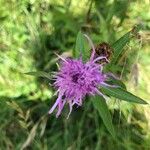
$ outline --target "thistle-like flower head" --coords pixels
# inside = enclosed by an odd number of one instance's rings
[[[69,104],[70,110],[69,114],[67,115],[69,116],[72,110],[73,105],[81,106],[85,96],[88,95],[93,95],[98,94],[102,96],[104,96],[99,90],[100,86],[107,85],[105,82],[107,78],[107,74],[106,76],[102,71],[104,66],[96,62],[99,60],[104,59],[108,59],[104,56],[94,58],[94,54],[95,52],[93,48],[93,52],[90,60],[84,63],[82,60],[82,58],[78,59],[69,59],[71,58],[65,59],[60,57],[62,60],[60,66],[60,70],[54,75],[55,83],[54,81],[54,86],[57,90],[58,94],[58,97],[56,101],[48,113],[52,113],[57,106],[58,110],[56,116],[57,118],[61,113],[63,108],[66,103]]]

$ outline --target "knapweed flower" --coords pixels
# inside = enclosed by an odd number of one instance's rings
[[[104,95],[98,89],[102,86],[107,86],[107,82],[106,84],[105,82],[107,78],[107,75],[102,72],[103,68],[102,64],[97,63],[98,60],[104,59],[108,60],[105,56],[101,56],[96,58],[94,57],[95,51],[93,47],[93,51],[90,60],[84,63],[82,59],[83,58],[77,59],[73,59],[69,58],[65,59],[59,56],[62,60],[61,64],[60,65],[60,69],[54,76],[55,81],[53,86],[57,89],[58,97],[56,101],[48,113],[52,113],[57,106],[58,110],[56,116],[57,118],[61,113],[63,108],[66,103],[69,104],[70,111],[69,112],[68,116],[69,116],[71,112],[74,105],[81,106],[85,96],[88,95],[92,95],[99,94],[99,95],[104,97]]]

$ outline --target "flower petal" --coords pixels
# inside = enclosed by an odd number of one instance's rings
[[[48,113],[51,114],[60,102],[62,98],[62,94],[61,93],[52,107],[49,111]]]
[[[61,100],[58,105],[58,111],[56,115],[56,117],[57,119],[59,115],[60,115],[63,108],[66,102],[65,98],[63,101]]]

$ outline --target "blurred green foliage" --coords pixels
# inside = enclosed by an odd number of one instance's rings
[[[67,107],[60,118],[56,119],[54,115],[48,116],[47,113],[57,96],[53,96],[54,90],[49,84],[49,80],[37,77],[28,76],[23,73],[31,71],[44,71],[48,73],[57,70],[57,58],[54,52],[64,55],[70,55],[75,47],[76,37],[79,30],[89,35],[95,44],[105,41],[113,44],[117,39],[130,30],[136,23],[142,23],[144,28],[135,39],[125,46],[124,52],[117,66],[113,71],[119,74],[121,78],[125,81],[129,90],[139,96],[149,100],[150,88],[149,83],[150,79],[149,74],[150,54],[149,50],[150,34],[150,19],[149,0],[129,0],[82,0],[78,1],[74,0],[52,0],[54,1],[46,0],[0,0],[0,92],[0,149],[42,149],[46,150],[51,149],[66,149],[70,150],[79,149],[105,149],[111,150],[115,149],[122,150],[131,150],[135,149],[140,150],[150,149],[150,127],[149,106],[139,106],[120,101],[116,99],[108,102],[111,113],[113,117],[113,122],[117,135],[115,139],[109,134],[97,112],[93,107],[88,96],[82,108],[75,108],[69,119],[66,119],[68,111]],[[90,52],[90,48],[86,47],[87,51]]]

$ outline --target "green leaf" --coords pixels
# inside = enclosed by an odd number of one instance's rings
[[[90,48],[91,50],[91,45],[90,38],[85,34],[84,34],[80,31],[77,36],[75,48],[73,52],[73,56],[76,58],[80,58],[80,56],[82,56],[82,60],[85,61],[87,61],[89,58],[91,54]]]
[[[82,54],[83,54],[85,50],[84,41],[84,35],[80,32],[82,31],[78,32],[77,39],[76,38],[76,43],[74,52],[74,56],[77,58],[79,58],[82,52]]]
[[[114,138],[115,136],[115,131],[113,126],[112,121],[111,115],[108,109],[108,107],[104,98],[97,95],[98,96],[94,96],[92,99],[93,104],[96,109],[98,110],[99,114],[103,121],[105,126],[106,126],[107,129]]]
[[[38,71],[36,72],[28,72],[24,74],[29,75],[30,75],[34,76],[47,78],[51,80],[51,75],[48,73],[42,71]]]
[[[113,44],[112,47],[114,49],[113,60],[112,58],[112,63],[116,63],[121,55],[124,51],[124,49],[123,49],[130,40],[135,36],[136,36],[136,35],[138,32],[142,27],[141,25],[136,25],[133,29],[124,35]]]
[[[114,53],[112,62],[115,63],[116,63],[116,62],[121,54],[122,54],[124,46],[126,46],[126,45],[130,40],[131,37],[129,36],[131,35],[129,31],[128,33],[127,33],[118,40],[112,45],[113,50],[114,48]]]
[[[114,79],[110,79],[107,83],[111,85],[115,85],[120,87],[126,90],[126,85],[120,80]]]
[[[121,88],[117,88],[107,87],[103,87],[102,86],[101,91],[107,95],[117,98],[121,100],[128,101],[128,102],[132,102],[142,104],[147,104],[147,102],[146,102],[142,99],[125,90]]]

